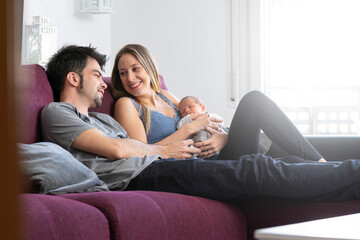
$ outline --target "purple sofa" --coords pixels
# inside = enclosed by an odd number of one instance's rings
[[[281,200],[258,199],[250,201],[244,201],[235,206],[231,204],[203,198],[172,193],[145,191],[135,191],[75,193],[54,196],[30,193],[24,193],[19,196],[22,206],[22,231],[24,239],[35,240],[64,240],[119,239],[123,240],[136,239],[168,239],[194,239],[198,240],[221,239],[238,239],[242,240],[253,239],[253,231],[258,228],[273,226],[353,213],[360,212],[360,201],[355,200],[342,202],[314,203],[302,201],[293,202]],[[25,86],[20,86],[17,93],[22,95],[25,106],[19,115],[23,125],[20,143],[34,143],[42,140],[40,129],[39,118],[41,109],[53,100],[53,95],[44,70],[40,65],[24,65],[18,70]],[[112,115],[114,101],[107,89],[104,97],[103,104],[98,111]],[[314,139],[314,143],[321,145],[328,140]],[[162,88],[167,88],[162,80]]]

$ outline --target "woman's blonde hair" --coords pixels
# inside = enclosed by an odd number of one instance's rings
[[[120,74],[118,68],[119,60],[122,56],[126,54],[130,54],[136,58],[144,68],[150,78],[150,85],[153,90],[157,93],[161,92],[161,87],[159,75],[157,66],[155,61],[148,49],[141,45],[137,44],[129,44],[125,46],[117,53],[114,64],[111,77],[111,93],[115,100],[119,99],[121,97],[129,97],[133,99],[140,104],[143,112],[145,127],[146,134],[148,134],[150,127],[151,122],[150,119],[150,112],[148,108],[145,104],[135,97],[127,92],[124,87],[120,78]]]

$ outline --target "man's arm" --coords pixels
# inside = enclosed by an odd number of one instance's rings
[[[137,156],[143,157],[146,155],[154,155],[158,154],[165,158],[172,158],[181,159],[190,158],[195,153],[199,153],[200,149],[189,147],[189,146],[194,144],[192,140],[178,141],[165,146],[159,145],[149,145],[133,139],[117,139],[106,136],[99,130],[95,128],[84,131],[74,140],[71,146],[80,150],[103,156],[112,160]]]

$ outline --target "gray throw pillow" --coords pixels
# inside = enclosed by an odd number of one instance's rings
[[[81,192],[106,191],[109,190],[103,181],[100,180],[95,173],[80,162],[67,151],[58,145],[50,142],[37,142],[39,143],[28,144],[18,143],[17,146],[20,159],[20,167],[24,174],[27,185],[30,186],[30,192],[46,194],[57,194]]]

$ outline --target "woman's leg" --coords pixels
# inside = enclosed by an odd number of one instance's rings
[[[229,131],[228,142],[220,154],[220,159],[238,159],[242,155],[258,153],[260,130],[262,129],[267,136],[276,144],[281,148],[288,153],[308,160],[312,160],[316,161],[322,158],[320,154],[302,135],[294,125],[276,104],[262,93],[257,91],[252,91],[244,96],[240,102],[233,118]]]

